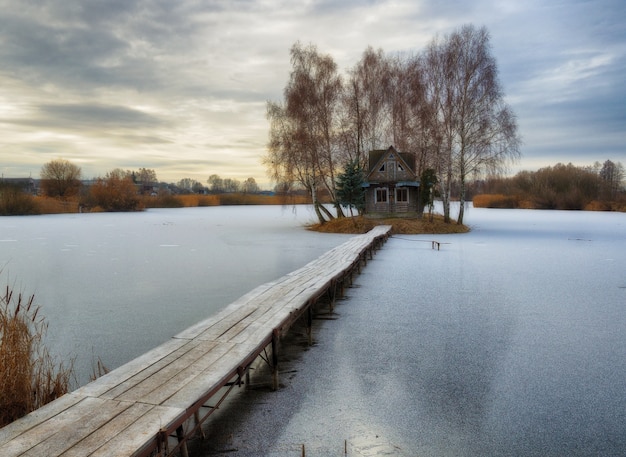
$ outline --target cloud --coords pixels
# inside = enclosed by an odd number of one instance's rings
[[[0,0],[0,161],[4,173],[29,174],[54,155],[80,161],[90,175],[104,174],[115,166],[156,168],[160,177],[169,181],[184,178],[178,173],[194,173],[199,182],[212,173],[243,179],[252,176],[262,182],[266,173],[260,164],[267,140],[266,101],[280,99],[290,71],[289,48],[297,41],[316,44],[320,52],[331,54],[343,73],[357,63],[368,44],[389,53],[421,51],[436,35],[445,35],[465,22],[488,27],[507,99],[517,114],[524,139],[522,166],[569,155],[582,161],[611,153],[613,161],[625,160],[623,130],[626,120],[623,76],[626,72],[626,4],[619,0],[574,0],[566,3],[502,0],[429,2],[424,0],[315,1],[259,0],[214,1],[188,0],[97,0],[73,3],[63,0]]]

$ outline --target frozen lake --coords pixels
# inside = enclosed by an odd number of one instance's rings
[[[110,213],[55,215],[24,217],[0,217],[0,266],[3,284],[9,283],[29,295],[33,293],[49,323],[48,344],[52,352],[62,358],[76,357],[76,369],[80,385],[88,381],[95,360],[99,357],[111,370],[166,341],[174,335],[212,314],[259,285],[275,279],[302,266],[345,240],[345,235],[326,235],[304,230],[303,225],[314,221],[315,216],[308,206],[289,207],[273,206],[219,207],[151,210],[139,213]]]
[[[343,442],[347,439],[353,456],[359,447],[373,446],[369,455],[469,456],[626,455],[626,214],[519,210],[468,209],[466,220],[473,232],[461,235],[395,236],[370,261],[337,309],[340,318],[317,325],[315,347],[296,356],[278,394],[242,396],[241,416],[225,424],[230,455],[298,455],[299,443],[307,443],[307,455],[343,455]],[[82,381],[89,373],[94,353],[113,368],[142,353],[258,286],[297,268],[345,240],[346,236],[311,233],[301,227],[315,218],[309,208],[254,207],[217,207],[151,211],[135,214],[95,214],[0,218],[0,261],[6,278],[28,293],[34,293],[50,323],[49,340],[56,354],[76,354]],[[433,251],[426,241],[434,238],[443,243],[441,251]]]

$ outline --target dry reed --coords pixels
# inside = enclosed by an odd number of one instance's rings
[[[15,294],[13,288],[7,285],[4,294],[0,296],[0,427],[5,425],[44,405],[68,392],[74,379],[73,360],[68,365],[57,363],[42,343],[47,327],[47,322],[39,314],[40,307],[34,305],[34,294],[27,298],[21,293]]]

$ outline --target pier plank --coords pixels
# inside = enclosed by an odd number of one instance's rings
[[[19,419],[7,426],[0,428],[0,449],[4,449],[3,445],[9,441],[14,439],[19,436],[56,416],[84,399],[85,397],[71,393],[65,395],[46,405]]]
[[[105,445],[116,436],[125,433],[128,428],[142,418],[148,415],[155,406],[142,403],[132,403],[131,406],[118,415],[115,419],[98,428],[79,442],[63,453],[63,457],[80,457],[92,454]]]

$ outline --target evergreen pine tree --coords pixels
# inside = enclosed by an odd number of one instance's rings
[[[357,209],[358,213],[363,213],[365,205],[365,192],[363,187],[364,177],[363,171],[359,164],[358,160],[350,160],[345,166],[343,173],[339,174],[337,178],[337,195],[338,201],[341,205],[346,206],[350,209],[351,216],[354,217],[353,208]]]

